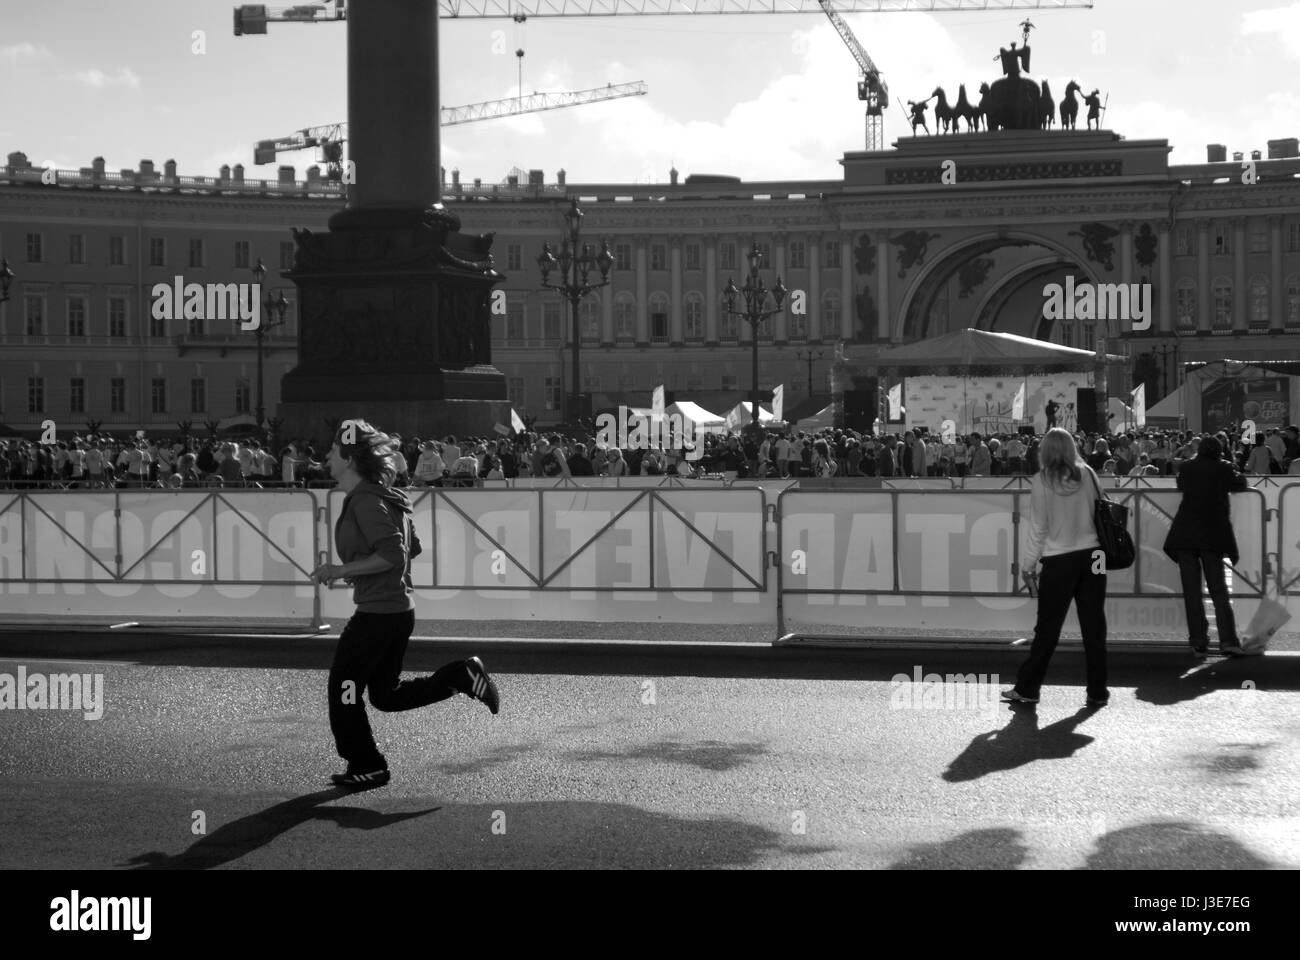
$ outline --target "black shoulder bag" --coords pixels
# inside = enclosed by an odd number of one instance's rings
[[[1089,468],[1088,472],[1098,493],[1098,498],[1094,507],[1094,527],[1104,555],[1106,571],[1127,569],[1135,563],[1136,553],[1134,542],[1127,528],[1129,508],[1106,497],[1101,490],[1094,473]]]

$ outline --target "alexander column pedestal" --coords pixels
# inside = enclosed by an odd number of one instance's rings
[[[324,235],[295,229],[295,268],[283,274],[297,285],[299,297],[299,361],[281,383],[281,436],[314,438],[328,444],[330,425],[346,418],[366,418],[382,430],[410,435],[491,434],[494,423],[511,423],[505,377],[490,364],[490,301],[492,286],[505,278],[493,269],[490,253],[492,235],[462,235],[458,217],[441,206],[437,40],[438,4],[423,0],[366,0],[349,6],[348,35],[350,178],[347,208],[333,216]]]

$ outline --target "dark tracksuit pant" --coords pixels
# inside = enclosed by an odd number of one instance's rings
[[[388,614],[355,612],[340,637],[328,682],[329,718],[338,753],[353,768],[367,772],[387,768],[386,760],[375,744],[363,701],[363,694],[368,691],[371,704],[380,711],[391,712],[414,709],[449,698],[461,690],[453,683],[465,677],[464,661],[456,661],[440,667],[434,674],[409,680],[399,680],[404,656],[414,624],[414,610]],[[348,680],[354,684],[349,693],[343,689]]]
[[[1086,549],[1043,558],[1039,584],[1037,619],[1030,654],[1018,673],[1015,689],[1023,696],[1037,699],[1071,602],[1075,602],[1086,658],[1087,697],[1105,700],[1108,696],[1107,682],[1105,601],[1107,580],[1105,575],[1092,573],[1094,549]]]
[[[1190,640],[1194,647],[1201,649],[1208,647],[1208,622],[1204,610],[1201,578],[1203,573],[1213,603],[1220,647],[1237,646],[1239,642],[1224,570],[1225,554],[1210,551],[1181,550],[1177,553]]]

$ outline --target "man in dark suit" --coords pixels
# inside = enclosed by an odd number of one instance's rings
[[[877,458],[877,475],[881,477],[893,477],[898,473],[893,451],[896,441],[892,436],[882,443]]]
[[[1046,429],[1050,430],[1056,426],[1056,415],[1059,407],[1053,399],[1049,399],[1045,407]]]
[[[1238,563],[1239,553],[1231,523],[1229,494],[1247,490],[1246,478],[1223,458],[1222,446],[1217,438],[1207,435],[1201,439],[1197,456],[1185,462],[1177,474],[1177,486],[1184,494],[1162,549],[1179,566],[1191,647],[1195,656],[1203,657],[1208,650],[1208,624],[1202,601],[1202,572],[1214,606],[1220,652],[1232,655],[1241,652],[1224,572],[1224,557]]]

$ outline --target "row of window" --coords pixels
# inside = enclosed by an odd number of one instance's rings
[[[543,301],[540,339],[535,322],[530,324],[525,300],[522,296],[507,294],[507,311],[495,333],[497,342],[503,345],[522,344],[532,340],[560,340],[563,329],[567,338],[568,325],[566,305],[551,299]],[[629,291],[615,294],[613,305],[614,336],[619,341],[634,341],[636,336],[636,298]],[[705,334],[705,299],[702,293],[690,291],[683,297],[683,333],[685,341],[703,341]],[[650,295],[648,305],[649,337],[652,342],[668,342],[670,330],[670,299],[667,293],[655,292]],[[601,306],[595,298],[585,298],[579,305],[579,322],[583,341],[595,343],[601,341]],[[820,305],[823,335],[838,335],[840,318],[840,293],[834,289],[822,293]],[[718,337],[724,341],[738,341],[745,323],[737,315],[718,310]],[[786,313],[787,332],[790,339],[808,339],[808,316]],[[759,324],[759,339],[773,339],[776,319],[770,316]],[[769,301],[768,309],[775,305]]]
[[[1213,222],[1210,227],[1207,238],[1209,253],[1219,255],[1235,253],[1234,228],[1230,222]],[[1267,253],[1271,250],[1269,225],[1265,222],[1253,220],[1250,225],[1248,235],[1248,251],[1252,253]],[[1196,255],[1196,227],[1189,225],[1180,225],[1175,230],[1175,255],[1183,257]],[[1286,224],[1286,252],[1300,252],[1300,221]]]
[[[1300,328],[1300,274],[1287,277],[1283,306],[1284,316],[1281,323],[1275,322],[1271,315],[1271,293],[1268,280],[1261,276],[1252,277],[1248,282],[1247,306],[1249,327],[1258,330],[1266,330],[1271,327]],[[1232,281],[1225,278],[1215,278],[1212,282],[1213,299],[1212,326],[1222,329],[1230,329],[1233,324],[1233,309],[1234,293]],[[1176,286],[1175,311],[1178,327],[1192,329],[1197,328],[1197,283],[1189,278],[1183,278]]]
[[[89,297],[85,295],[71,294],[65,297],[66,335],[71,338],[84,338],[90,335],[88,321],[90,314]],[[128,336],[130,313],[129,308],[130,298],[125,295],[108,295],[106,302],[106,331],[109,338],[124,338]],[[47,334],[45,295],[28,293],[23,296],[23,331],[28,336],[42,336]],[[206,336],[209,332],[234,334],[240,330],[240,320],[213,321],[212,325],[204,318],[192,317],[185,320],[187,335],[194,337]],[[171,321],[154,316],[151,309],[148,315],[148,337],[165,339],[169,336],[167,324],[183,322],[180,318]],[[286,315],[286,332],[293,330],[293,304],[291,300]],[[220,330],[214,328],[219,324],[223,325]]]
[[[747,267],[746,257],[751,245],[741,245],[733,241],[723,241],[718,243],[718,270],[742,270],[742,264]],[[786,269],[806,269],[808,265],[808,247],[804,240],[791,240],[786,244],[785,263]],[[682,245],[684,271],[701,271],[704,267],[703,246],[700,242],[688,241]],[[612,270],[635,270],[632,244],[623,242],[611,243],[611,251],[616,259]],[[649,270],[661,271],[669,269],[669,246],[665,243],[651,242],[648,249]],[[822,267],[835,270],[841,266],[841,241],[829,240],[823,243]],[[509,242],[506,246],[506,269],[516,271],[523,269],[523,244]],[[761,267],[772,267],[770,243],[760,242],[756,244],[762,257]]]
[[[87,380],[83,376],[69,379],[66,411],[73,414],[100,414],[102,407],[88,408]],[[47,412],[46,378],[38,376],[27,378],[27,413],[33,415],[41,415]],[[107,414],[127,413],[127,378],[113,376],[109,381]],[[189,384],[189,413],[203,415],[208,413],[208,396],[207,381],[202,378],[192,378]],[[170,411],[168,405],[168,382],[166,378],[152,378],[150,383],[151,413],[157,415],[181,411]],[[235,383],[234,398],[234,414],[249,414],[251,406],[251,386],[248,378],[238,378]]]
[[[563,397],[571,382],[557,376],[544,377],[541,403],[544,410],[553,411],[562,409]],[[659,379],[669,389],[697,393],[706,390],[705,377],[696,373],[682,375],[675,373]],[[508,377],[507,382],[509,399],[513,406],[521,410],[528,411],[528,395],[525,377]],[[618,377],[616,388],[619,393],[625,394],[641,392],[648,395],[652,389],[643,374],[639,379],[631,374],[623,374]],[[606,382],[596,374],[583,377],[582,390],[589,394],[615,388],[615,384]],[[738,375],[721,374],[718,389],[725,391],[736,391],[740,389]],[[788,392],[795,395],[802,394],[803,383],[799,377],[793,377],[787,385]]]
[[[108,236],[107,262],[109,266],[129,266],[127,238],[123,233]],[[26,259],[28,263],[47,263],[44,233],[29,231],[26,235]],[[168,267],[168,240],[161,237],[151,237],[148,242],[148,265],[152,267]],[[88,264],[85,234],[76,233],[68,236],[68,263],[80,265]],[[188,241],[188,268],[204,268],[207,264],[206,239],[191,237]],[[234,242],[233,269],[252,269],[255,263],[250,241],[238,240]],[[278,243],[279,253],[279,270],[292,270],[295,246],[291,240]]]

